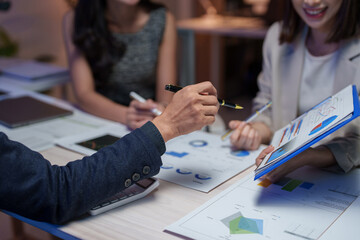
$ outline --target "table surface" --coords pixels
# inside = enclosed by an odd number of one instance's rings
[[[255,167],[253,166],[243,172],[230,179],[214,189],[210,193],[205,193],[180,186],[166,181],[160,180],[160,186],[146,197],[118,208],[97,216],[86,216],[80,219],[75,220],[64,226],[59,226],[30,220],[14,214],[6,212],[8,214],[57,236],[66,239],[169,239],[179,239],[178,237],[164,232],[165,228],[197,208],[245,176],[252,173]],[[341,216],[330,229],[341,235],[348,234],[346,239],[355,239],[360,233],[360,228],[351,228],[351,232],[344,229],[344,225],[349,226],[353,223],[354,215],[359,217],[360,211],[360,204],[353,206]],[[40,153],[53,164],[61,166],[65,165],[70,161],[81,159],[84,155],[58,147],[52,147]],[[335,233],[329,236],[330,232],[321,239],[334,239]],[[11,88],[5,88],[5,84],[0,86],[6,90],[11,90]]]
[[[166,181],[160,180],[160,186],[146,197],[126,205],[97,216],[88,216],[80,220],[74,220],[69,224],[64,226],[60,226],[34,221],[9,212],[4,212],[56,236],[66,239],[119,239],[119,235],[123,239],[176,239],[178,238],[162,231],[166,227],[187,214],[228,187],[247,173],[253,169],[248,169],[247,171],[238,175],[219,186],[209,193],[205,193],[180,186]],[[84,155],[59,147],[55,146],[42,151],[41,154],[53,164],[61,166],[65,165],[70,161],[81,159]],[[40,97],[44,95],[17,88],[10,84],[2,84],[0,88],[13,94],[30,94]],[[47,97],[42,100],[57,101],[50,97]]]
[[[10,215],[61,238],[70,240],[83,239],[102,239],[106,240],[117,239],[181,239],[174,235],[164,232],[165,228],[197,208],[245,176],[251,173],[255,167],[253,166],[222,184],[209,193],[205,193],[190,189],[168,182],[161,180],[158,189],[154,191],[144,198],[97,216],[87,216],[63,226],[59,226],[33,221],[11,213],[5,212]],[[335,240],[342,236],[347,236],[342,239],[356,239],[360,233],[360,229],[355,227],[354,219],[360,214],[360,199],[357,199],[355,203],[350,206],[324,235],[319,238],[322,240]],[[53,164],[64,165],[69,161],[75,160],[83,157],[82,155],[59,147],[55,147],[41,152],[45,158],[49,159]]]
[[[146,197],[139,200],[97,216],[90,216],[80,220],[74,221],[69,224],[58,228],[66,233],[82,239],[120,239],[151,239],[180,239],[164,232],[165,227],[173,223],[201,205],[234,183],[242,177],[254,170],[254,166],[241,173],[216,188],[209,193],[205,193],[187,188],[168,182],[159,179],[160,186]],[[69,161],[79,159],[83,157],[82,155],[59,147],[55,147],[42,152],[43,156],[51,161],[51,163],[59,165],[64,165]]]

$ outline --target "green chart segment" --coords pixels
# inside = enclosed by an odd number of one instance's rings
[[[290,192],[291,192],[296,188],[303,182],[299,180],[291,180],[290,182],[285,185],[282,189],[283,190]]]
[[[230,232],[230,234],[263,234],[263,220],[259,219],[251,218],[244,217],[241,212],[238,212],[222,220],[223,224],[224,224],[229,228]]]
[[[297,188],[298,187],[308,190],[312,188],[314,185],[313,183],[301,181],[301,180],[292,179],[290,178],[284,177],[277,182],[275,183],[271,183],[269,180],[265,179],[258,184],[260,186],[266,188],[273,184],[282,187],[281,189],[285,191],[291,192]]]

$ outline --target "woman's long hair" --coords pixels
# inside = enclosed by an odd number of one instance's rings
[[[115,62],[119,60],[123,55],[126,49],[126,45],[115,41],[110,31],[105,17],[107,6],[107,0],[79,0],[79,1],[75,8],[74,29],[72,39],[76,47],[80,50],[87,60],[90,66],[97,88],[105,85],[112,71],[112,68]],[[163,5],[153,3],[149,0],[141,0],[138,4],[150,11],[160,7]]]
[[[360,27],[360,0],[343,0],[342,4],[336,16],[336,20],[333,28],[328,37],[327,42],[338,42],[342,40],[351,38],[355,36],[359,35]],[[285,43],[283,42],[291,43],[296,37],[298,35],[305,24],[301,18],[297,13],[294,8],[291,0],[286,0],[286,4],[284,17],[282,26],[282,30],[280,36],[280,43]]]

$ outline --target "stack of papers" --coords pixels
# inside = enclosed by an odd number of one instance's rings
[[[1,73],[7,76],[29,81],[39,80],[41,79],[48,78],[61,77],[68,76],[69,72],[66,68],[50,64],[33,61],[20,61],[16,64],[4,64],[0,65]]]

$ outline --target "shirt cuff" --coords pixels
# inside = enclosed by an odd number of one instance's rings
[[[143,133],[151,140],[156,147],[161,156],[162,155],[165,153],[166,149],[165,143],[161,134],[154,124],[153,123],[149,121],[141,127],[140,128]]]

